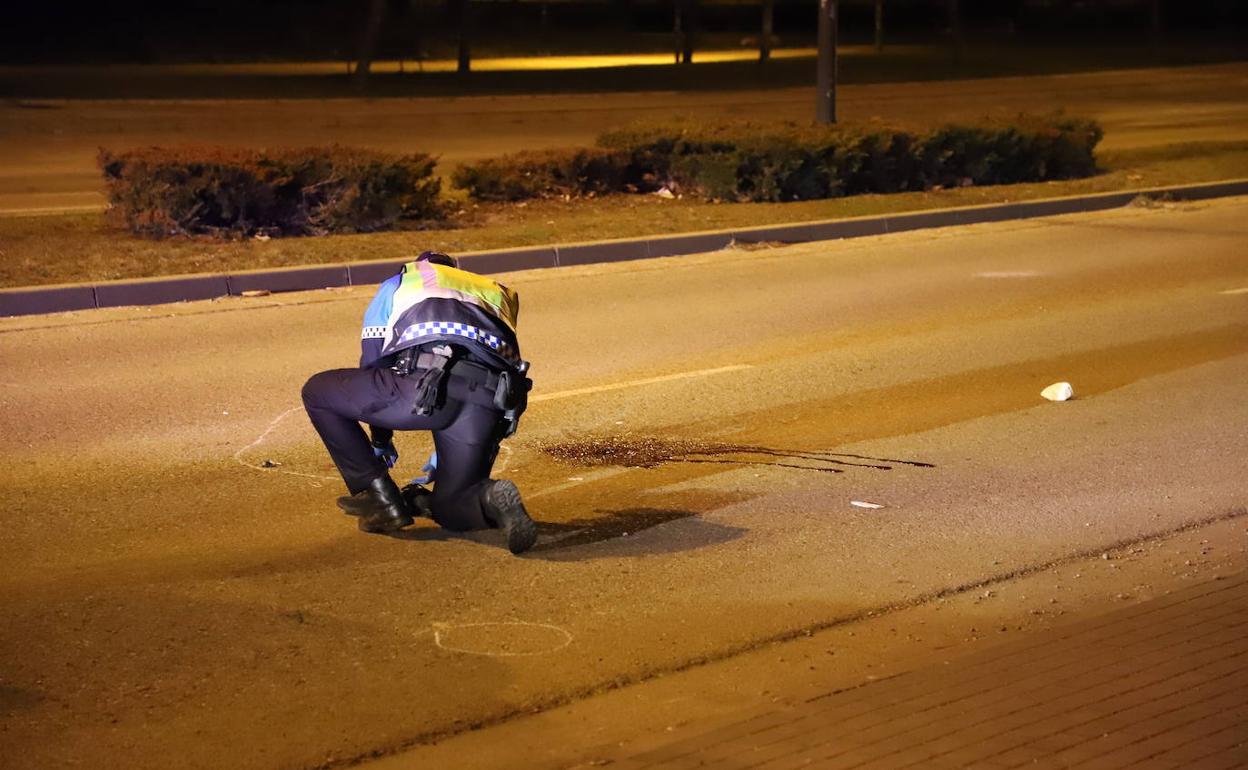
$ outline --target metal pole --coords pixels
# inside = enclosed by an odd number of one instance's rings
[[[837,45],[837,0],[819,0],[817,84],[816,122],[828,124],[836,123]]]
[[[759,58],[760,62],[765,62],[769,60],[771,55],[771,39],[773,35],[774,27],[774,6],[775,0],[762,0],[762,18],[759,53]]]
[[[457,73],[470,73],[471,65],[471,37],[473,33],[472,26],[472,11],[469,0],[456,0],[458,13],[458,50]]]
[[[964,59],[964,45],[961,8],[959,0],[948,0],[948,11],[950,32],[951,36],[953,60],[955,64],[961,64]]]
[[[674,13],[673,19],[674,39],[674,46],[675,64],[681,64],[681,54],[684,48],[683,37],[681,0],[676,0],[673,5]]]
[[[1161,0],[1151,0],[1150,7],[1151,44],[1153,56],[1155,60],[1160,60],[1160,56],[1162,39],[1162,30],[1163,26],[1162,15]]]
[[[884,0],[875,0],[874,27],[874,47],[876,52],[881,52],[883,48],[884,28],[883,8]]]
[[[697,0],[678,0],[678,5],[681,9],[682,20],[681,53],[681,64],[693,64],[694,48],[694,36],[696,32],[696,6]]]
[[[386,6],[385,0],[372,0],[368,9],[364,29],[361,36],[358,57],[358,62],[354,74],[357,87],[363,87],[368,79],[371,69],[378,33],[383,19]]]

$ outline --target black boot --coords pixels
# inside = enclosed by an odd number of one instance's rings
[[[401,488],[400,492],[408,507],[409,514],[417,518],[433,518],[430,501],[432,492],[422,485],[415,483],[410,483]],[[367,508],[367,503],[361,505],[355,496],[343,496],[338,499],[338,505],[349,515],[358,516]]]
[[[430,490],[421,485],[413,482],[401,488],[401,493],[408,505],[413,516],[433,519],[430,500],[432,494]]]
[[[481,495],[482,508],[486,518],[493,526],[504,530],[509,550],[514,554],[518,554],[533,546],[537,537],[536,524],[529,516],[521,500],[518,489],[514,483],[508,480],[491,480],[486,482]]]
[[[412,524],[413,520],[409,507],[397,486],[388,475],[383,475],[372,480],[367,488],[351,496],[338,498],[338,506],[348,513],[359,517],[359,530],[372,533],[396,531]]]

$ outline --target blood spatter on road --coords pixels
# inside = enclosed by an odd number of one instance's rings
[[[842,473],[850,467],[886,471],[900,465],[929,468],[934,466],[926,462],[875,457],[817,449],[790,449],[710,442],[693,439],[672,439],[649,436],[620,435],[588,438],[540,445],[541,450],[558,461],[571,465],[652,468],[671,463],[714,463],[752,465],[767,465],[820,472]]]

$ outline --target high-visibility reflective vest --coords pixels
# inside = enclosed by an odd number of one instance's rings
[[[521,360],[516,334],[519,300],[515,291],[489,278],[463,270],[426,261],[416,261],[405,264],[399,273],[383,283],[365,313],[361,338],[362,349],[361,366],[369,366],[384,357],[416,345],[440,341],[465,346],[475,356],[501,369],[513,369]]]

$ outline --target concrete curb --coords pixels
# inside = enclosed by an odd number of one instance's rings
[[[465,267],[482,274],[703,253],[722,249],[736,242],[800,243],[887,234],[915,230],[1105,210],[1125,206],[1140,196],[1198,200],[1248,194],[1248,179],[1227,181],[889,215],[619,240],[464,253],[457,255]],[[286,292],[358,285],[375,285],[396,272],[406,259],[244,271],[227,274],[203,274],[79,284],[0,289],[0,316],[17,316],[130,305],[146,305],[206,299],[252,291]]]

